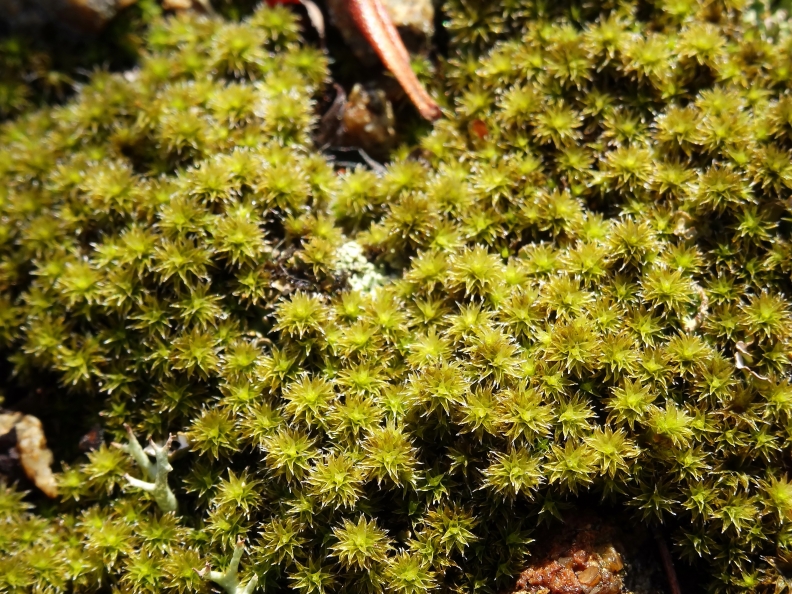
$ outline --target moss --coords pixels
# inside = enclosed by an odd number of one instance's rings
[[[126,443],[128,432],[158,441],[182,432],[191,451],[173,463],[166,481],[179,503],[178,515],[158,508],[123,478],[135,468],[127,453],[104,445],[84,456],[61,461],[59,503],[30,507],[17,487],[0,488],[0,590],[184,592],[208,588],[194,569],[235,567],[238,541],[249,542],[243,583],[304,592],[496,591],[515,582],[529,552],[530,529],[590,495],[634,510],[636,518],[672,531],[675,554],[706,570],[712,591],[773,591],[789,582],[791,347],[790,170],[790,32],[737,1],[600,3],[450,0],[446,4],[450,51],[431,85],[448,100],[448,117],[396,153],[382,175],[360,170],[340,173],[311,145],[316,100],[328,80],[327,57],[300,42],[296,17],[286,9],[261,8],[240,23],[191,15],[155,19],[144,35],[140,67],[123,74],[97,72],[66,104],[25,112],[0,129],[0,339],[19,381],[33,390],[51,373],[62,383],[48,403],[61,411],[86,398],[100,404],[108,437]]]

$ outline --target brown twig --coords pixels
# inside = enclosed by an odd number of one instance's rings
[[[441,110],[422,85],[411,68],[409,55],[381,0],[349,0],[348,5],[350,14],[357,28],[371,45],[386,67],[392,72],[422,116],[432,122],[442,116]]]
[[[669,550],[664,538],[658,528],[653,528],[653,534],[658,547],[662,563],[667,579],[671,593],[672,594],[682,594]]]

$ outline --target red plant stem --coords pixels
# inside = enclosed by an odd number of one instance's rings
[[[422,116],[429,121],[433,121],[441,117],[441,110],[422,85],[411,68],[409,55],[381,0],[349,0],[348,5],[351,16],[356,26],[373,48],[385,66],[392,72]]]
[[[676,574],[670,552],[663,536],[657,528],[653,529],[654,536],[658,546],[663,567],[668,581],[671,594],[681,594],[681,589]]]

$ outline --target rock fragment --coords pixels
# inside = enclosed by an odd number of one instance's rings
[[[54,459],[52,452],[48,449],[42,425],[39,419],[31,415],[23,415],[18,412],[0,414],[0,437],[4,437],[12,432],[16,432],[16,444],[13,448],[25,474],[39,489],[49,497],[53,498],[57,496],[57,484],[51,468]]]
[[[603,517],[596,513],[572,514],[566,518],[563,526],[537,535],[535,554],[509,594],[662,594],[664,578],[660,561],[654,542],[645,530],[620,519]]]

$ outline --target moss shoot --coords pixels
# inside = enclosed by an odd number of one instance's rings
[[[19,384],[34,390],[41,377],[59,378],[50,405],[77,411],[85,397],[99,404],[109,441],[128,443],[130,433],[160,443],[181,432],[190,451],[171,462],[164,489],[177,501],[164,505],[124,477],[146,475],[126,451],[107,445],[58,463],[59,501],[47,505],[9,484],[0,486],[0,590],[11,592],[202,592],[214,581],[270,592],[497,592],[512,585],[525,565],[536,523],[556,521],[579,497],[597,497],[671,533],[673,554],[706,572],[712,592],[782,592],[792,586],[792,242],[792,32],[769,12],[740,0],[637,0],[611,1],[447,0],[444,5],[449,54],[423,74],[447,116],[396,152],[382,175],[362,168],[340,171],[312,145],[319,98],[329,81],[328,57],[302,41],[295,13],[264,6],[242,21],[192,15],[155,17],[143,35],[140,66],[122,73],[95,72],[69,102],[24,112],[0,126],[0,341]],[[363,291],[338,261],[352,241],[358,270],[378,275]],[[207,566],[227,573],[197,574]]]

